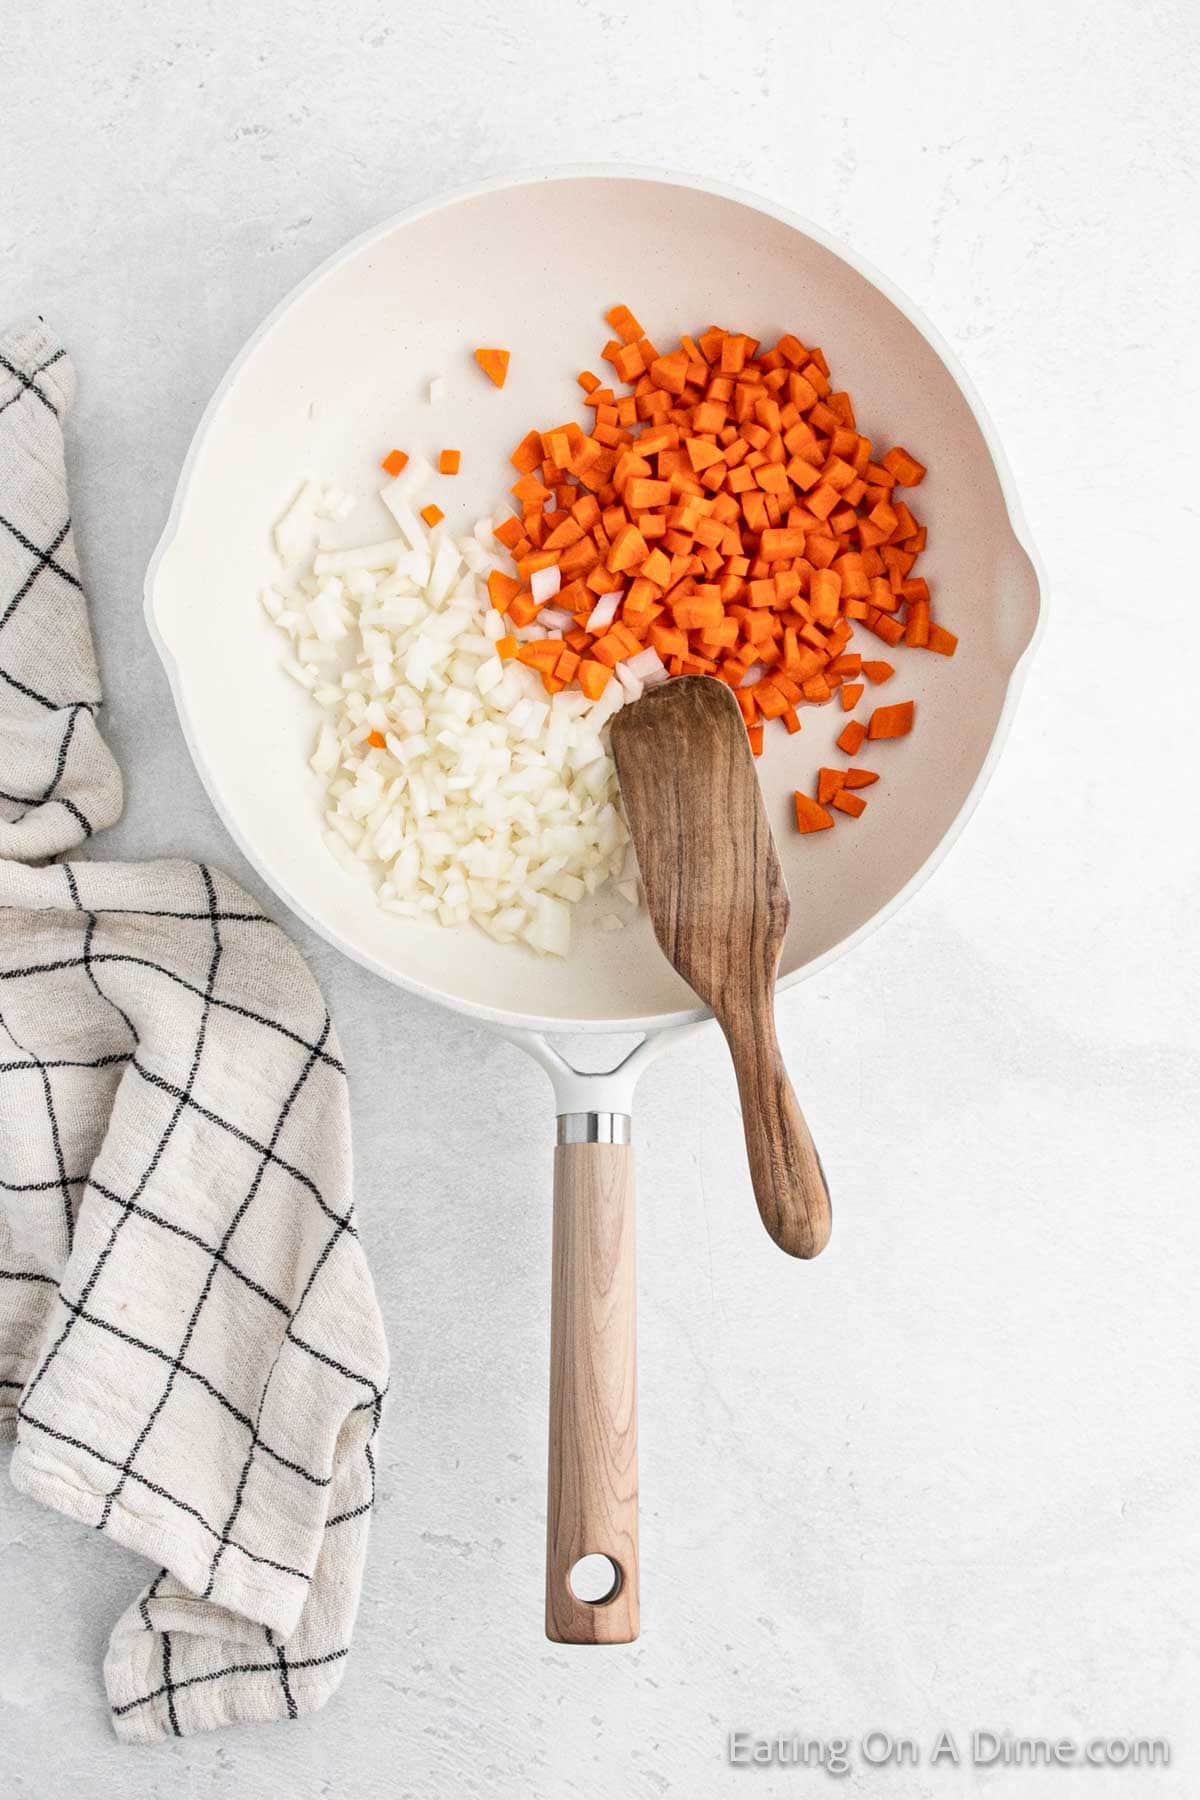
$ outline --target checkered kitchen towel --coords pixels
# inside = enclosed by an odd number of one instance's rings
[[[0,1438],[16,1439],[10,1471],[16,1487],[152,1559],[160,1570],[114,1627],[104,1673],[117,1734],[143,1741],[232,1722],[292,1717],[320,1706],[340,1681],[358,1603],[374,1487],[373,1446],[388,1374],[383,1328],[353,1215],[345,1074],[327,1011],[305,963],[283,933],[227,877],[194,864],[54,861],[120,812],[120,777],[94,722],[100,693],[67,509],[61,423],[74,387],[65,352],[37,328],[0,337]]]

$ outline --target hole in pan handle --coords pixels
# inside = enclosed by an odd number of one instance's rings
[[[570,1570],[569,1581],[572,1593],[577,1600],[593,1606],[605,1605],[615,1598],[623,1582],[623,1571],[613,1559],[601,1553],[588,1553],[579,1559]]]

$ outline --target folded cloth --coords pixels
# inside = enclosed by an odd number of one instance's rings
[[[123,804],[120,773],[94,722],[101,692],[69,516],[61,420],[74,397],[74,375],[65,351],[37,324],[0,336],[0,856],[33,860],[58,855],[116,820]]]
[[[16,1438],[10,1472],[16,1487],[155,1560],[160,1571],[114,1627],[104,1673],[117,1734],[145,1741],[237,1721],[293,1717],[319,1707],[340,1682],[359,1598],[375,1482],[373,1449],[388,1372],[382,1323],[353,1215],[346,1076],[327,1010],[305,962],[280,929],[227,877],[191,863],[57,862],[34,868],[0,860],[0,1438]],[[0,518],[27,556],[0,561],[0,745],[9,822],[0,826],[9,855],[53,855],[119,811],[119,777],[93,722],[99,692],[67,520],[60,421],[71,392],[70,362],[42,334],[0,337]],[[48,776],[38,759],[54,744],[28,707],[78,721]]]

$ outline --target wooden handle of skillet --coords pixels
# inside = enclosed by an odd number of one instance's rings
[[[737,1078],[750,1171],[758,1209],[766,1231],[781,1249],[798,1258],[812,1259],[827,1245],[832,1225],[830,1199],[820,1159],[790,1083],[777,1040],[772,995],[768,992],[759,1001],[719,1018],[729,1046]]]
[[[575,1644],[628,1643],[639,1633],[635,1257],[632,1150],[627,1144],[580,1143],[557,1146],[554,1187],[546,1601],[546,1636],[553,1641]],[[579,1559],[592,1553],[607,1556],[619,1572],[615,1591],[600,1603],[580,1601],[571,1588],[570,1574]]]

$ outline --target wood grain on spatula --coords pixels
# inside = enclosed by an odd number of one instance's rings
[[[776,1037],[773,1000],[778,964],[789,918],[789,900],[740,711],[731,689],[707,676],[686,676],[656,687],[615,714],[611,744],[654,932],[667,958],[716,1016],[729,1044],[739,1088],[751,1175],[760,1215],[771,1238],[788,1253],[806,1259],[821,1252],[832,1227],[829,1198],[819,1158],[787,1077]]]

